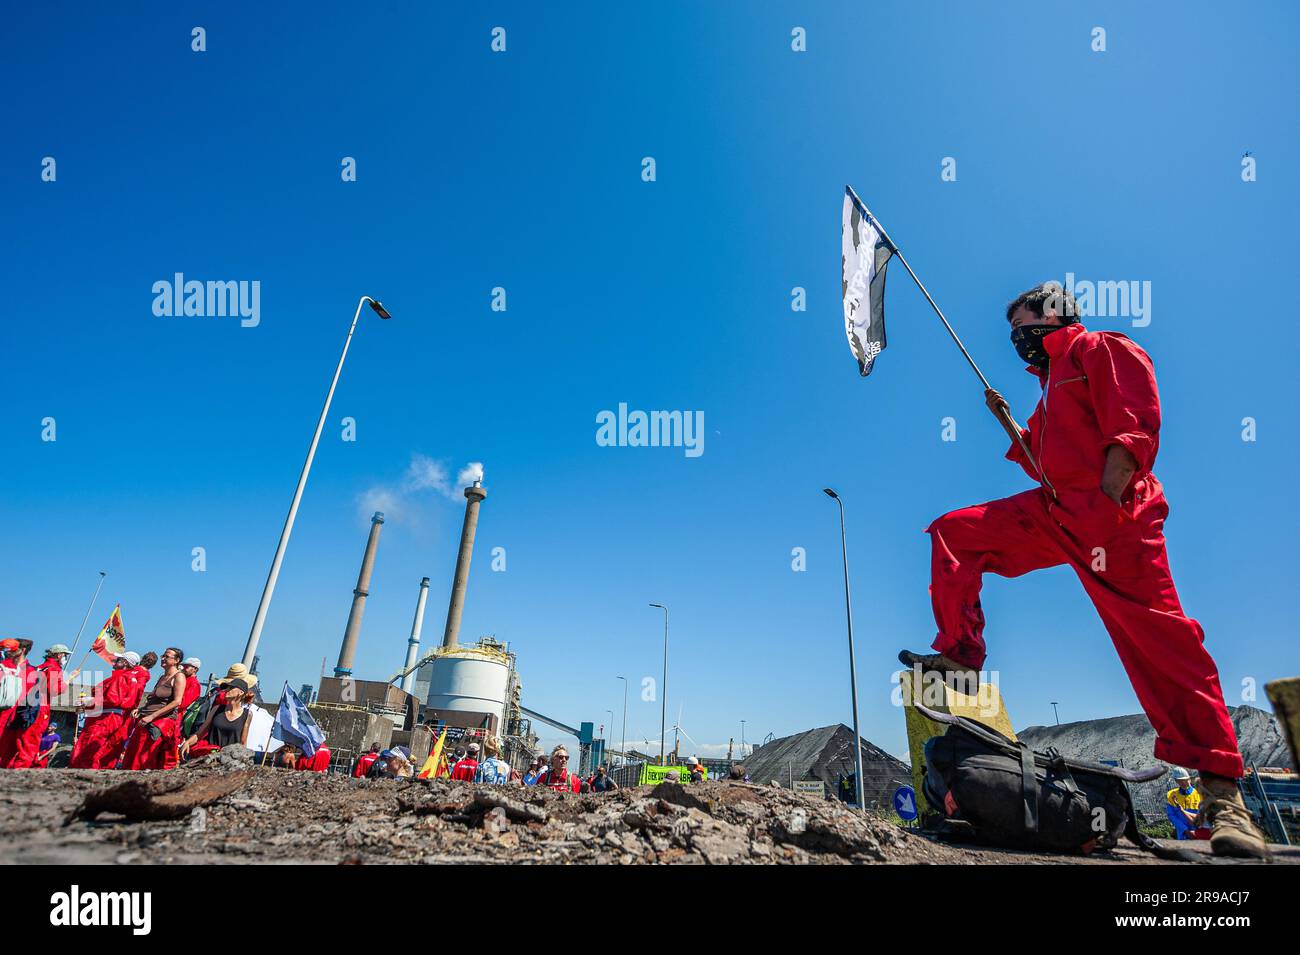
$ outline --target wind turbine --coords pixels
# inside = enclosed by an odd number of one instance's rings
[[[675,743],[673,752],[675,757],[679,759],[679,734],[686,737],[693,745],[696,749],[696,756],[698,757],[699,744],[681,727],[682,704],[679,704],[679,712],[677,720],[673,726]]]

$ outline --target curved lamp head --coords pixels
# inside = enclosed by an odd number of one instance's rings
[[[830,497],[838,500],[839,498],[836,492],[829,488],[823,488],[824,493]]]
[[[391,314],[387,311],[381,303],[371,298],[369,301],[370,306],[378,315],[382,319],[386,320],[391,318]]]

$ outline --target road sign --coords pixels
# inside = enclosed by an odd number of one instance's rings
[[[911,821],[916,819],[918,814],[915,791],[909,786],[901,786],[893,793],[893,807],[898,816],[905,821]]]

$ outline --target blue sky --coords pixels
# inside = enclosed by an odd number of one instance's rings
[[[863,381],[845,345],[839,298],[839,212],[846,181],[871,205],[1023,421],[1037,390],[1009,345],[1002,307],[1021,289],[1050,277],[1151,282],[1151,324],[1110,316],[1088,324],[1128,332],[1155,358],[1166,416],[1157,471],[1170,498],[1169,548],[1184,605],[1204,626],[1231,704],[1243,685],[1300,672],[1291,561],[1297,433],[1288,311],[1271,303],[1296,262],[1295,8],[1290,4],[1183,4],[1175,15],[1123,5],[959,4],[660,4],[651,9],[505,4],[470,10],[390,1],[331,13],[309,5],[159,5],[130,19],[102,10],[13,9],[1,44],[7,99],[0,167],[8,291],[0,397],[0,633],[70,643],[100,570],[110,574],[88,632],[120,601],[131,647],[181,646],[217,670],[240,657],[303,455],[358,295],[381,296],[395,319],[363,316],[322,441],[260,647],[266,684],[311,682],[336,660],[366,533],[366,493],[398,484],[417,454],[458,469],[481,460],[488,488],[461,637],[495,634],[518,652],[527,706],[569,722],[621,720],[621,674],[630,678],[629,739],[658,738],[659,708],[636,691],[661,668],[661,601],[672,608],[669,711],[701,745],[778,735],[849,719],[837,514],[821,487],[836,486],[847,501],[865,737],[904,753],[903,717],[888,701],[896,650],[931,642],[926,524],[943,511],[1025,488],[973,377],[901,267],[892,267],[886,301],[890,347]],[[1137,712],[1136,700],[1099,620],[1068,569],[985,584],[990,656],[1016,725],[1089,718]],[[425,642],[441,634],[463,503],[422,491],[386,524],[354,671],[383,680],[400,666],[421,576],[432,578]],[[704,411],[706,450],[598,447],[595,415],[618,407]],[[152,285],[178,272],[195,279],[260,281],[261,320],[154,316]],[[506,27],[507,52],[490,51],[492,27]],[[1241,181],[1246,151],[1258,160],[1257,182]],[[341,182],[340,161],[355,156],[358,181]],[[506,548],[507,571],[490,570],[491,547]],[[192,27],[207,29],[207,52],[191,51]],[[793,547],[807,549],[807,572],[791,571]],[[807,52],[791,51],[792,28],[806,28]],[[807,289],[807,311],[790,310],[793,287]],[[193,547],[206,548],[207,572],[191,571]],[[341,441],[343,417],[357,419],[357,441]],[[1107,51],[1091,51],[1093,27],[1106,28]],[[957,441],[941,441],[943,418],[957,419]],[[1257,420],[1258,440],[1242,441],[1242,418]],[[57,181],[40,180],[45,156],[57,160]],[[40,440],[44,417],[56,419],[57,441]],[[641,181],[645,156],[655,157],[657,182]],[[940,179],[943,158],[956,159],[957,181]],[[507,311],[490,309],[496,286],[507,289]]]

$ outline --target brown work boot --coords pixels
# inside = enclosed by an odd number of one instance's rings
[[[1270,854],[1263,834],[1255,825],[1234,780],[1203,772],[1200,781],[1200,788],[1207,800],[1202,809],[1206,821],[1212,830],[1210,841],[1214,855],[1268,860]]]
[[[978,670],[953,660],[940,653],[920,654],[907,650],[902,650],[898,655],[899,661],[909,668],[919,665],[923,672],[937,672],[944,675],[951,674],[959,674],[962,678],[978,684]]]

